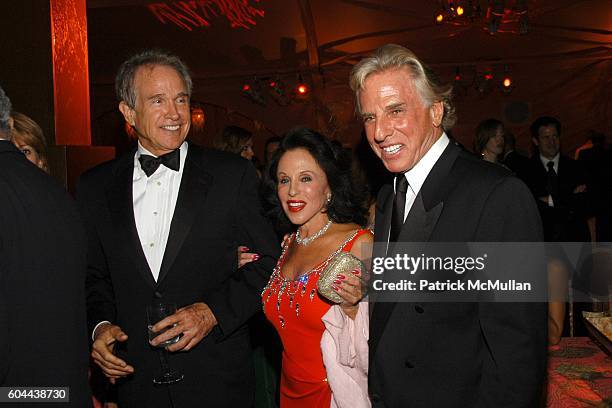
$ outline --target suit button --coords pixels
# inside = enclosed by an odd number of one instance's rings
[[[154,298],[161,299],[163,297],[161,293],[159,291],[155,291],[154,296],[156,297]]]
[[[375,393],[371,394],[370,395],[370,400],[373,402],[380,402],[381,400],[381,398],[379,394]]]
[[[408,360],[405,360],[404,364],[406,368],[414,368],[414,364]]]
[[[420,305],[416,305],[414,308],[416,312],[420,314],[424,313],[424,309]]]

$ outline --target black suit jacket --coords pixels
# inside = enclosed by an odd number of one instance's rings
[[[173,219],[158,281],[154,281],[142,250],[135,225],[132,200],[133,153],[90,170],[82,176],[78,190],[78,199],[86,221],[89,237],[87,293],[88,297],[88,318],[90,331],[99,321],[108,320],[120,326],[129,337],[125,344],[120,344],[117,353],[136,369],[133,375],[119,382],[118,395],[121,407],[170,407],[170,396],[175,407],[248,407],[253,403],[254,379],[246,322],[261,306],[260,294],[274,266],[279,249],[275,235],[270,225],[261,215],[257,190],[259,182],[252,164],[240,157],[222,152],[206,151],[190,143]],[[176,303],[179,308],[197,302],[205,302],[210,306],[220,324],[191,351],[173,353],[169,359],[170,365],[185,374],[184,380],[168,387],[153,387],[152,378],[160,369],[157,353],[148,345],[145,308],[154,301]],[[236,249],[242,243],[263,257],[237,271]]]
[[[86,266],[86,237],[75,204],[62,187],[41,170],[28,161],[10,142],[0,140],[0,386],[70,386],[70,403],[61,406],[78,407],[92,406],[87,380],[88,357],[85,315],[85,296],[84,289]],[[40,404],[16,404],[20,406],[37,406]]]
[[[375,303],[370,322],[370,353],[369,392],[374,407],[404,408],[415,407],[431,408],[463,407],[532,407],[539,403],[546,369],[546,349],[547,313],[545,304],[498,303]],[[534,201],[525,185],[501,166],[488,163],[450,143],[431,171],[417,197],[416,205],[422,200],[426,215],[420,222],[409,214],[399,236],[398,242],[529,242],[542,240],[541,225]],[[386,186],[379,194],[376,213],[375,242],[385,242],[388,235],[394,195],[392,186]],[[388,256],[396,255],[392,249]]]
[[[573,193],[577,186],[587,183],[587,178],[580,164],[571,158],[561,155],[559,161],[557,176],[559,187],[556,201],[553,208],[538,198],[548,196],[546,188],[547,184],[547,171],[540,159],[539,153],[531,157],[531,166],[528,173],[527,182],[536,200],[544,226],[545,241],[590,242],[590,235],[586,221],[588,215],[591,211],[589,207],[588,192]]]

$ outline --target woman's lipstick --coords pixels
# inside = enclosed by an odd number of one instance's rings
[[[304,209],[307,203],[301,200],[288,200],[287,202],[288,210],[291,212],[298,212]]]

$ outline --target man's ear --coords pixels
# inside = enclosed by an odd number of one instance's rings
[[[132,126],[135,126],[135,119],[134,121],[135,112],[126,102],[122,101],[119,104],[119,109],[123,115],[126,122]]]
[[[431,118],[432,116],[432,122],[433,126],[437,128],[441,126],[444,112],[444,108],[442,100],[437,102],[434,102],[430,108]]]

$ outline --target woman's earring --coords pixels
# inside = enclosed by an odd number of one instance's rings
[[[330,193],[328,193],[326,203],[326,205],[329,205],[331,203],[331,199],[332,197]]]

